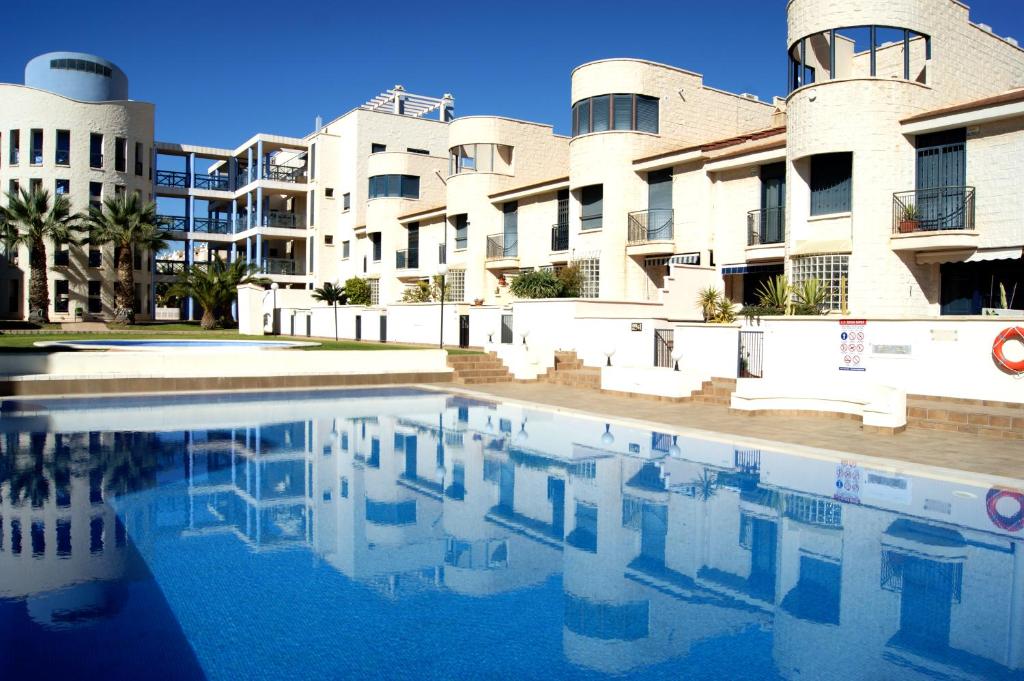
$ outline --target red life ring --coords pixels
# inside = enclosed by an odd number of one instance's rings
[[[1024,360],[1014,361],[1008,360],[1005,356],[1003,350],[1006,343],[1010,341],[1017,341],[1024,344],[1024,327],[1008,327],[998,334],[993,344],[992,353],[994,359],[998,365],[1008,371],[1020,374],[1024,372]]]
[[[1016,532],[1024,528],[1024,493],[998,488],[991,488],[988,492],[986,498],[987,511],[990,519],[996,526],[1007,531]],[[997,508],[997,503],[1004,498],[1010,498],[1017,502],[1018,508],[1017,512],[1010,516],[1003,515]]]

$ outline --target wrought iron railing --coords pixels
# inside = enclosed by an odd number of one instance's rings
[[[188,173],[177,171],[157,170],[155,180],[157,186],[184,188],[188,188]]]
[[[946,230],[958,230],[973,231],[975,227],[975,188],[968,186],[946,186],[893,193],[893,234],[900,234]]]
[[[230,220],[217,218],[193,218],[193,231],[197,232],[215,234],[230,234],[232,231],[232,224]]]
[[[297,262],[289,259],[273,258],[264,258],[262,265],[262,271],[267,274],[295,275],[303,273],[299,267]]]
[[[486,259],[491,260],[518,257],[518,240],[516,235],[512,235],[511,238],[506,238],[505,234],[490,235],[487,238]]]
[[[274,164],[264,165],[264,170],[263,175],[264,179],[283,182],[299,183],[305,181],[306,171],[305,166],[297,167],[284,166]]]
[[[785,237],[785,206],[775,207],[749,211],[747,216],[748,228],[748,246],[753,246],[784,243]]]
[[[269,227],[290,228],[300,228],[304,227],[304,214],[283,211],[270,210],[263,215],[263,226]]]
[[[160,228],[170,231],[187,231],[188,229],[187,219],[183,216],[161,215],[157,215],[157,223]]]
[[[551,252],[568,251],[569,239],[569,233],[568,224],[556,224],[552,225],[551,234]]]
[[[224,191],[230,190],[230,178],[225,175],[199,174],[194,174],[194,187],[198,189],[202,189]]]
[[[628,213],[628,244],[641,244],[649,242],[670,240],[674,238],[674,211],[670,209],[650,209]]]

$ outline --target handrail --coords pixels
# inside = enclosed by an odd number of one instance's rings
[[[506,241],[504,233],[487,236],[486,260],[492,260],[518,257],[518,241],[517,236]]]
[[[975,188],[970,186],[945,186],[893,193],[893,234],[900,234],[946,230],[974,231],[975,227]]]
[[[628,229],[627,244],[641,244],[654,241],[672,240],[674,236],[674,209],[648,209],[647,210],[635,211],[628,214]]]
[[[188,173],[179,171],[157,170],[155,176],[155,185],[160,186],[184,188],[188,188]]]
[[[291,228],[303,228],[304,224],[304,215],[300,213],[274,210],[269,210],[263,216],[263,226],[268,227]]]
[[[228,176],[224,175],[202,174],[194,174],[194,187],[198,189],[202,189],[224,191],[230,190],[230,181]]]
[[[563,224],[555,223],[551,229],[551,252],[567,251],[569,242],[569,231],[568,224]]]
[[[262,262],[262,272],[269,274],[275,274],[290,275],[303,274],[304,272],[299,271],[298,263],[292,259],[274,258],[265,258]]]
[[[230,220],[215,218],[193,218],[193,231],[198,232],[216,234],[230,234],[232,231],[232,224]]]
[[[157,225],[168,231],[187,231],[187,219],[183,216],[157,215]]]
[[[275,164],[266,164],[263,168],[263,178],[268,180],[286,182],[299,183],[305,181],[306,169],[303,165],[299,167],[282,166]]]
[[[784,243],[785,239],[785,206],[773,207],[749,211],[747,215],[748,231],[748,246],[753,246]]]

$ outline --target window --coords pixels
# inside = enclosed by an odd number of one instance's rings
[[[56,134],[55,164],[60,165],[70,165],[70,131],[64,130],[58,130]]]
[[[103,134],[91,133],[90,136],[90,168],[102,168],[104,164],[103,155]]]
[[[98,75],[108,78],[112,78],[112,68],[92,61],[80,59],[60,58],[62,59],[50,59],[50,69],[71,70],[81,71]]]
[[[469,144],[452,147],[449,151],[449,176],[472,172],[479,172],[511,174],[512,168],[513,146],[498,144],[482,144]]]
[[[17,195],[20,189],[20,182],[16,179],[11,179],[9,182],[9,193]]]
[[[97,314],[102,312],[102,282],[97,280],[90,280],[88,283],[88,311],[92,314]]]
[[[137,176],[143,176],[143,172],[144,164],[143,160],[144,156],[144,148],[142,142],[136,142],[134,146],[134,174]]]
[[[20,161],[20,130],[11,130],[9,137],[9,163],[12,165],[17,165]]]
[[[369,177],[369,198],[397,197],[419,199],[419,177],[408,175],[381,175]]]
[[[115,196],[119,196],[125,194],[126,190],[126,185],[116,184],[114,186],[114,192]]]
[[[351,204],[351,194],[347,192],[342,195],[343,203],[343,211],[347,211],[350,210]]]
[[[416,154],[425,155],[429,155],[429,151],[425,149],[413,148],[407,148],[407,152]]]
[[[334,189],[330,187],[326,187],[324,191],[325,191],[325,197],[328,198],[334,198]]]
[[[453,302],[461,302],[465,300],[465,270],[450,270],[445,278],[445,300]]]
[[[342,258],[347,260],[350,256],[350,240],[346,240],[342,242]]]
[[[310,146],[309,157],[309,174],[310,180],[315,180],[316,176],[316,145],[315,143]]]
[[[657,134],[659,130],[659,98],[644,95],[624,93],[596,96],[578,101],[572,107],[572,133],[574,137],[579,135],[610,130],[633,130]]]
[[[811,216],[847,212],[851,211],[852,159],[852,153],[843,152],[817,155],[811,158],[811,207],[810,212]]]
[[[54,311],[58,313],[65,313],[69,312],[69,300],[70,296],[69,281],[58,279],[54,281],[55,288]]]
[[[467,248],[468,240],[468,214],[460,214],[455,216],[455,250],[462,250]]]
[[[70,253],[68,244],[63,242],[55,242],[54,261],[54,267],[68,266],[70,263]]]
[[[89,182],[89,203],[90,207],[100,208],[102,203],[102,182]]]
[[[575,263],[579,268],[582,279],[581,298],[599,298],[599,293],[600,274],[599,265],[600,262],[598,258],[588,258],[579,260]]]
[[[381,260],[381,233],[379,232],[369,234],[369,238],[372,246],[372,259],[375,263]]]
[[[31,129],[31,150],[30,163],[33,165],[39,165],[43,163],[43,131],[40,129]]]
[[[42,190],[42,178],[31,178],[29,181],[29,189],[30,193],[34,193]]]
[[[603,225],[603,185],[593,185],[582,188],[580,193],[581,199],[581,230],[587,230],[600,229]]]
[[[315,224],[315,220],[316,216],[315,206],[316,196],[315,191],[308,193],[309,217],[308,224],[311,225]]]
[[[70,190],[70,180],[66,179],[55,179],[55,195],[65,195],[69,194]]]
[[[370,288],[370,305],[372,306],[379,305],[379,293],[380,285],[379,279],[369,279],[368,281]]]
[[[102,263],[102,253],[98,244],[91,242],[89,243],[88,258],[88,267],[95,268],[101,267]]]
[[[127,141],[125,138],[115,137],[115,172],[126,172],[127,162]]]
[[[326,234],[328,235],[324,235],[324,242],[326,246],[333,246],[334,244],[333,239],[333,235]]]
[[[792,280],[794,288],[799,288],[803,282],[812,279],[818,280],[827,293],[824,308],[831,310],[840,310],[845,299],[848,279],[848,266],[849,256],[845,254],[822,254],[809,256],[793,257],[791,261],[792,265]]]
[[[371,154],[374,154],[386,151],[387,148],[385,144],[375,143],[371,143]]]
[[[407,232],[407,267],[414,269],[419,267],[419,222],[413,222],[408,225]]]

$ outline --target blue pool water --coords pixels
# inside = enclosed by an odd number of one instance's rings
[[[968,476],[899,470],[865,461],[787,454],[756,443],[690,437],[425,391],[393,388],[330,392],[4,402],[0,411],[0,679],[285,679],[326,678],[491,679],[711,678],[734,679],[1024,679],[1024,542],[1015,487]]]

